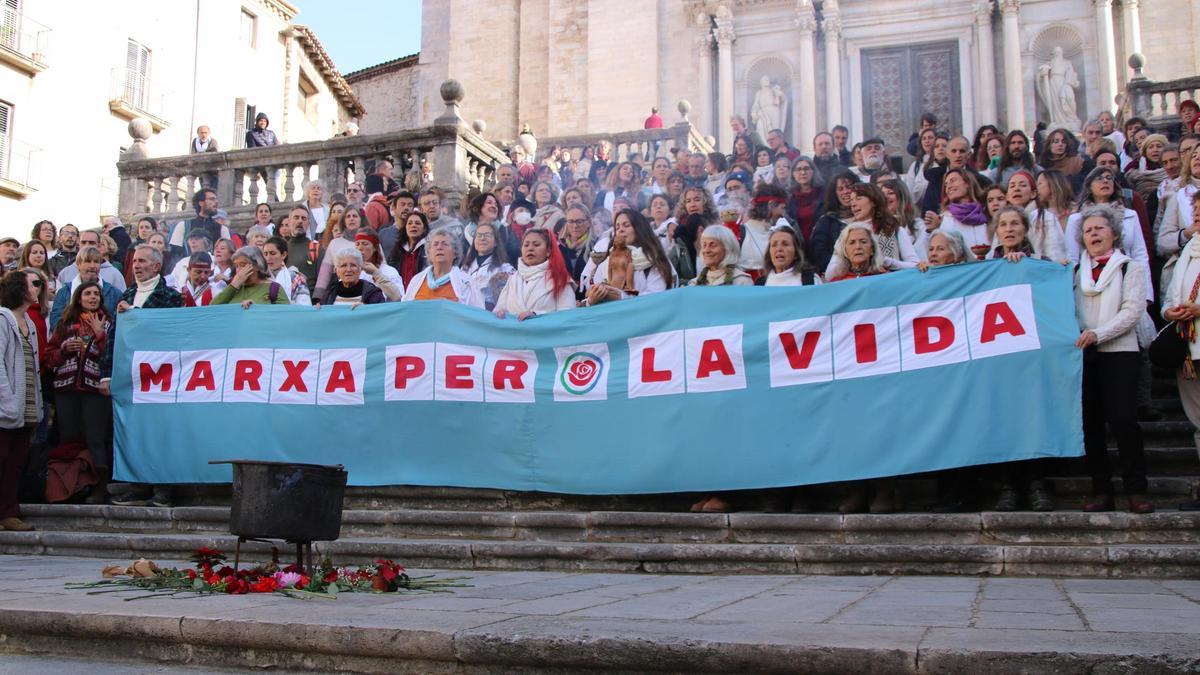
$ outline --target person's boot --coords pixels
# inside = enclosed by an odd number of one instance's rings
[[[994,507],[994,511],[1007,512],[1012,512],[1017,510],[1018,506],[1018,500],[1016,491],[1013,485],[1006,483],[1001,486]]]
[[[1155,512],[1155,506],[1144,494],[1132,493],[1127,496],[1127,499],[1130,512],[1138,514],[1149,514]]]
[[[1029,501],[1031,509],[1038,512],[1049,512],[1055,509],[1054,501],[1044,480],[1036,480],[1031,482],[1029,490]]]
[[[108,498],[107,481],[102,480],[93,486],[84,503],[91,505],[101,505],[107,503]]]
[[[893,479],[881,479],[873,482],[875,494],[869,508],[871,514],[887,514],[894,513],[896,509],[895,505],[896,497],[895,484]]]
[[[1082,511],[1091,513],[1113,511],[1115,507],[1114,499],[1112,493],[1102,493],[1089,496],[1083,506]]]
[[[848,489],[848,493],[839,506],[839,513],[844,514],[856,514],[866,512],[868,507],[867,496],[867,484],[864,480],[850,485]]]
[[[165,486],[155,486],[149,504],[151,506],[163,508],[169,508],[173,506],[171,487]]]
[[[15,531],[30,531],[35,530],[33,526],[26,523],[17,517],[8,517],[6,518],[0,519],[0,530]]]

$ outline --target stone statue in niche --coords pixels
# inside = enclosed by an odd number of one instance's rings
[[[769,77],[763,76],[760,80],[760,88],[756,94],[750,112],[751,123],[760,138],[766,139],[768,131],[774,129],[784,129],[787,110],[787,98],[782,88],[778,85],[772,83]]]
[[[1076,99],[1076,90],[1080,85],[1080,81],[1072,63],[1065,58],[1062,47],[1054,47],[1050,61],[1038,67],[1037,88],[1049,112],[1051,128],[1064,128],[1073,132],[1079,132],[1081,128]]]

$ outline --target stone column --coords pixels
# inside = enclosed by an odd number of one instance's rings
[[[734,86],[732,45],[735,38],[732,17],[719,14],[716,19],[717,26],[714,33],[718,48],[718,96],[719,114],[714,122],[718,132],[719,142],[719,151],[732,151],[733,140],[729,120],[734,115]]]
[[[1114,111],[1114,99],[1117,92],[1117,83],[1115,39],[1112,15],[1112,0],[1093,0],[1095,8],[1097,25],[1097,45],[1100,70],[1100,111]]]
[[[704,34],[696,39],[695,47],[698,59],[699,85],[699,110],[700,126],[706,134],[715,135],[717,127],[715,123],[716,119],[713,103],[713,79],[712,74],[713,68],[712,61],[713,37],[711,33],[711,27],[705,27]]]
[[[1124,41],[1125,45],[1125,60],[1133,54],[1142,52],[1142,46],[1139,11],[1140,0],[1122,0]]]
[[[1020,0],[1002,0],[1003,28],[1003,44],[1005,68],[1006,110],[1006,125],[1009,130],[1025,129],[1023,90],[1023,73],[1021,64],[1019,22]]]
[[[836,0],[825,0],[824,7],[824,19],[822,25],[825,38],[825,52],[826,58],[825,69],[826,79],[827,119],[826,128],[830,129],[836,125],[846,123],[842,118],[841,62],[840,34],[841,28],[839,7]]]
[[[812,140],[816,132],[815,50],[814,43],[814,35],[817,27],[814,9],[811,2],[803,1],[797,8],[799,37],[798,86],[794,83],[792,89],[793,130],[798,137],[793,140],[793,144],[803,152],[810,155],[813,151]]]
[[[979,0],[975,6],[976,37],[978,72],[977,82],[980,90],[978,100],[979,108],[978,125],[997,123],[996,87],[994,50],[992,21],[994,10],[993,0]]]

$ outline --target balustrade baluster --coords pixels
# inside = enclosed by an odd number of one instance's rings
[[[284,182],[283,187],[284,192],[283,201],[295,201],[295,190],[296,186],[294,176],[296,168],[293,164],[285,168]]]
[[[260,191],[258,183],[260,175],[263,175],[261,169],[254,169],[251,174],[248,189],[248,203],[256,204],[260,201],[258,197]],[[268,180],[265,187],[269,195],[270,185],[270,181]]]
[[[277,188],[273,170],[266,168],[257,170],[262,174],[264,181],[263,192],[266,203],[275,203],[280,201],[277,194]]]

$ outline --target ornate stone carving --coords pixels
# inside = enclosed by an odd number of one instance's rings
[[[815,11],[811,4],[802,2],[797,8],[797,19],[796,24],[800,33],[812,33],[816,31],[817,23],[815,16]]]
[[[975,19],[977,24],[981,27],[985,27],[991,24],[994,11],[994,4],[993,0],[979,0],[974,7]]]
[[[709,31],[696,38],[694,46],[696,51],[697,57],[702,59],[711,56],[713,45],[713,36]]]
[[[822,21],[822,30],[829,36],[836,39],[840,34],[842,27],[840,17],[836,16],[829,16]]]
[[[735,34],[732,22],[726,22],[718,20],[716,29],[713,32],[713,36],[722,48],[727,48],[731,45],[735,38]]]
[[[1017,14],[1020,10],[1021,0],[1001,0],[1001,11],[1006,14]]]

